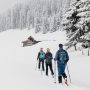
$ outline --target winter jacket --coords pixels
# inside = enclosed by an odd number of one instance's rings
[[[61,64],[66,64],[68,62],[69,58],[67,51],[61,48],[56,52],[56,54],[54,60],[58,60],[56,61]]]
[[[40,60],[44,60],[45,58],[45,52],[41,51],[38,53],[37,60],[39,59]],[[44,55],[41,55],[42,54]]]

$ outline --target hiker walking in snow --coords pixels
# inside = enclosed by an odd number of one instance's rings
[[[41,63],[42,65],[42,69],[44,72],[44,65],[45,53],[43,50],[43,48],[40,48],[40,50],[37,57],[37,61],[39,59],[38,67],[40,70]]]
[[[46,51],[45,57],[46,69],[46,74],[48,77],[48,67],[49,67],[52,75],[54,75],[54,73],[52,67],[52,60],[53,58],[52,53],[51,53],[49,48],[47,48],[47,53]]]
[[[66,85],[67,83],[67,77],[65,73],[65,68],[69,59],[69,57],[67,51],[63,49],[63,45],[61,44],[59,44],[59,49],[56,53],[54,60],[57,61],[58,75],[58,82],[61,83],[62,83],[62,76],[64,78],[65,82]]]

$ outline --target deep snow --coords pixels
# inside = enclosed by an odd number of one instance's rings
[[[0,33],[0,90],[38,90],[90,90],[90,74],[89,70],[90,66],[90,56],[87,56],[87,54],[83,55],[82,55],[81,51],[74,51],[73,49],[68,51],[70,56],[70,60],[68,64],[68,69],[69,67],[70,74],[72,81],[68,88],[63,82],[63,85],[59,85],[58,82],[56,84],[52,83],[54,82],[54,80],[50,74],[50,72],[48,77],[45,76],[45,71],[41,76],[41,72],[36,68],[37,59],[36,61],[37,55],[37,54],[40,48],[43,47],[45,52],[46,52],[46,48],[50,48],[53,55],[54,56],[56,51],[57,51],[59,42],[64,44],[66,41],[66,39],[65,32],[62,32],[58,31],[54,33],[43,34],[39,33],[38,34],[34,34],[33,30],[29,31],[29,30],[11,30]],[[36,40],[41,40],[44,42],[41,42],[35,45],[26,47],[22,47],[22,43],[21,42],[27,39],[31,34]],[[66,71],[67,73],[67,70]]]

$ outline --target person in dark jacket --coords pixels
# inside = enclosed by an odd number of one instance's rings
[[[49,67],[52,75],[54,75],[54,73],[52,67],[52,60],[53,58],[52,53],[51,53],[49,48],[47,48],[47,53],[46,51],[45,57],[46,69],[46,74],[48,77],[48,67]]]
[[[40,48],[40,50],[37,57],[37,61],[39,59],[38,67],[40,70],[41,63],[42,65],[42,69],[44,72],[44,65],[45,53],[43,50],[43,48]]]
[[[61,83],[62,83],[62,76],[64,78],[65,82],[66,85],[67,83],[67,76],[65,72],[65,68],[69,59],[69,57],[67,51],[63,49],[63,45],[61,44],[59,44],[59,49],[56,53],[54,60],[57,61],[58,75],[58,82]]]

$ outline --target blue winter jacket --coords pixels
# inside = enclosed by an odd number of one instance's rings
[[[59,48],[59,49],[56,53],[54,60],[58,60],[56,61],[60,64],[66,64],[68,62],[69,58],[67,51],[61,48]],[[59,58],[59,52],[64,52],[66,55],[66,59],[63,54],[63,57]]]

